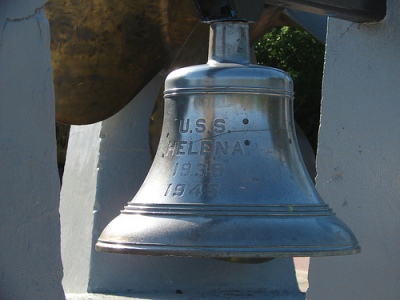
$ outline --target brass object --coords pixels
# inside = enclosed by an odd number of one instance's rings
[[[294,129],[293,112],[293,84],[291,78],[281,70],[250,64],[249,34],[247,22],[211,22],[208,63],[176,70],[167,77],[165,85],[165,114],[160,143],[152,166],[145,181],[136,196],[104,230],[96,243],[96,250],[115,253],[216,258],[241,262],[257,262],[276,257],[338,255],[358,253],[360,249],[356,238],[347,226],[337,218],[315,189],[301,158]]]

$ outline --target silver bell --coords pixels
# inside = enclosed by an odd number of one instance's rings
[[[247,22],[212,22],[211,29],[208,64],[176,70],[167,77],[165,85],[165,114],[161,139],[155,159],[146,179],[136,196],[114,220],[105,228],[96,245],[96,250],[117,253],[217,258],[248,261],[275,257],[336,255],[353,254],[360,251],[356,238],[344,223],[339,220],[317,192],[306,170],[298,148],[293,121],[293,82],[285,72],[276,69],[250,64],[248,26]]]

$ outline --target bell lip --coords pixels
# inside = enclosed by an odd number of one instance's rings
[[[182,215],[178,218],[172,215],[152,215],[135,213],[131,214],[122,213],[106,227],[99,238],[95,247],[96,251],[126,254],[156,256],[168,256],[210,258],[263,258],[331,256],[357,254],[361,249],[355,236],[345,224],[333,214],[329,215],[310,215],[306,216],[296,215],[256,216],[252,215],[242,216],[211,215],[207,216],[195,215]]]
[[[265,248],[243,247],[241,251],[230,248],[224,248],[218,247],[218,249],[207,247],[190,247],[166,245],[167,246],[153,245],[135,245],[118,243],[106,242],[99,240],[95,246],[96,251],[121,254],[126,254],[146,256],[190,257],[195,258],[213,258],[222,259],[226,258],[245,259],[264,259],[273,258],[296,257],[315,257],[332,256],[353,255],[361,252],[361,247],[357,244],[346,246],[331,247],[330,249],[321,249],[321,247],[304,247],[303,251],[300,247],[272,247],[269,249]]]

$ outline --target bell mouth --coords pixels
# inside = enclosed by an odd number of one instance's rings
[[[320,205],[307,205],[293,206],[288,209],[285,205],[266,206],[262,213],[253,209],[253,213],[248,212],[233,213],[219,212],[213,207],[205,207],[201,213],[191,210],[184,213],[174,211],[174,204],[169,210],[166,206],[163,211],[151,209],[145,205],[141,213],[126,209],[105,228],[96,245],[96,250],[106,252],[139,255],[189,257],[206,258],[215,258],[233,262],[254,263],[264,262],[274,258],[283,257],[322,256],[354,254],[360,252],[360,248],[354,236],[344,223],[338,220],[326,204]],[[139,205],[135,203],[136,211]]]

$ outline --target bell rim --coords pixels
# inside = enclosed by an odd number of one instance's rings
[[[361,247],[357,244],[333,247],[332,244],[330,249],[325,249],[315,246],[304,246],[300,248],[296,246],[288,247],[271,247],[267,248],[261,247],[249,247],[251,246],[241,247],[244,251],[239,251],[238,247],[227,247],[223,248],[219,247],[201,246],[192,247],[171,245],[162,246],[155,244],[150,244],[146,245],[142,244],[134,245],[122,243],[106,242],[99,240],[95,246],[95,250],[102,252],[137,255],[143,256],[157,256],[180,257],[204,258],[227,259],[254,259],[261,258],[265,259],[272,258],[297,257],[315,257],[332,256],[353,255],[361,252]]]
[[[169,215],[121,214],[105,228],[95,247],[98,251],[115,253],[139,255],[217,258],[256,258],[328,256],[356,254],[360,252],[360,247],[356,238],[349,228],[339,219],[335,215],[325,216],[275,216],[271,217],[257,216],[183,216],[179,218]]]

